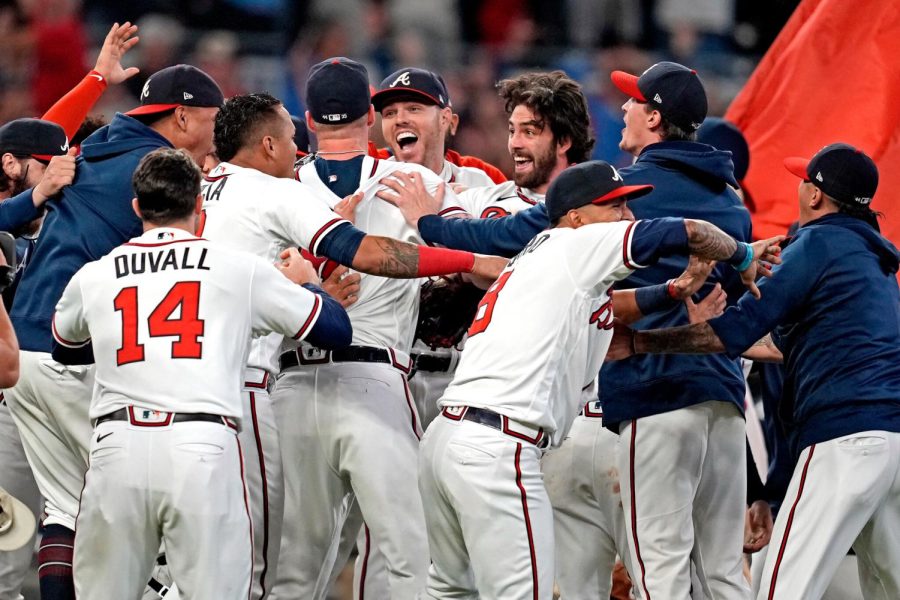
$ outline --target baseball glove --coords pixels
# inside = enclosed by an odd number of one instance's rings
[[[439,277],[428,280],[421,288],[419,316],[415,336],[433,349],[453,347],[460,342],[476,314],[477,306],[485,292],[458,278]]]

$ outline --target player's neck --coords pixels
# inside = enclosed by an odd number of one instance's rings
[[[182,230],[192,235],[195,235],[196,227],[196,221],[193,216],[187,219],[164,224],[162,225],[153,223],[146,221],[143,222],[143,232],[146,233],[151,230],[161,228]]]
[[[340,137],[320,139],[318,141],[317,154],[328,160],[346,160],[367,153],[367,147],[368,141],[366,137],[362,136],[342,136]]]

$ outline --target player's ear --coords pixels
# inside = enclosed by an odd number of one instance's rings
[[[305,120],[309,131],[314,132],[316,131],[316,123],[312,118],[309,111],[305,111]]]
[[[449,132],[450,136],[455,136],[458,129],[460,119],[458,114],[452,113],[452,110],[451,113],[449,128]]]
[[[266,136],[262,137],[261,143],[264,150],[267,155],[271,156],[275,154],[275,148],[272,136]]]
[[[181,131],[186,131],[188,126],[188,113],[187,109],[183,106],[178,106],[175,110],[174,115],[177,126]]]
[[[557,156],[564,157],[569,150],[572,146],[571,138],[567,137],[562,137],[557,142],[557,147],[556,152]]]
[[[0,159],[0,165],[2,165],[2,169],[7,178],[12,179],[18,178],[21,170],[21,165],[14,155],[10,153],[3,153]]]
[[[194,213],[198,215],[202,214],[203,198],[202,193],[198,193],[195,202]]]
[[[139,219],[143,221],[142,213],[141,213],[138,202],[138,200],[136,197],[132,199],[132,208],[135,214]]]
[[[646,112],[646,123],[649,129],[655,129],[661,125],[662,117],[659,111],[654,109]]]
[[[372,127],[375,122],[375,111],[374,106],[370,104],[369,109],[367,115],[367,126]]]

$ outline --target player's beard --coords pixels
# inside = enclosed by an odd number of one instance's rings
[[[545,153],[534,155],[523,152],[517,152],[517,155],[526,157],[532,159],[532,167],[530,171],[526,173],[514,173],[514,181],[518,187],[529,189],[535,189],[547,184],[556,164],[555,145],[549,145]]]

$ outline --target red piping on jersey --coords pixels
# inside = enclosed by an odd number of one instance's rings
[[[626,267],[633,270],[639,268],[638,266],[631,262],[629,254],[629,248],[631,240],[632,230],[637,221],[633,221],[628,225],[624,236],[623,245],[623,262]]]
[[[134,426],[147,427],[164,427],[169,426],[172,422],[173,416],[175,413],[170,412],[166,413],[166,418],[164,422],[152,423],[142,422],[137,420],[134,413],[134,406],[130,404],[127,408],[129,419],[129,423]],[[157,412],[164,412],[162,411],[154,411]]]
[[[210,182],[210,183],[218,181],[229,176],[230,176],[231,173],[223,173],[223,174],[215,176],[210,176],[208,175],[203,178],[205,182]]]
[[[590,407],[595,401],[590,401],[585,404],[583,411],[583,415],[587,417],[598,418],[602,418],[603,414],[602,410],[600,411],[595,411]]]
[[[56,340],[61,344],[68,347],[77,348],[82,347],[92,340],[89,336],[86,340],[81,342],[69,341],[64,338],[59,334],[55,325],[55,312],[51,321],[51,326],[53,335]]]
[[[195,237],[197,238],[183,239],[175,239],[167,241],[155,243],[127,242],[122,245],[126,246],[147,247],[155,247],[162,246],[174,243],[186,242],[207,241],[205,238]]]
[[[263,527],[262,561],[263,565],[259,580],[261,589],[262,597],[266,597],[266,592],[265,579],[268,567],[267,558],[269,539],[268,540],[270,514],[269,513],[269,501],[265,455],[259,430],[258,416],[257,416],[255,392],[249,392],[250,406],[252,418],[253,431],[258,457],[259,466],[261,475],[262,489]]]
[[[374,158],[373,166],[369,175],[369,179],[370,179],[374,176],[376,172],[380,161],[378,158]]]
[[[365,594],[365,584],[367,572],[368,562],[370,554],[370,536],[368,526],[364,523],[365,546],[362,567],[360,573],[359,600],[364,600]]]
[[[269,373],[266,371],[261,382],[254,382],[244,381],[244,387],[247,387],[261,389],[268,389],[268,383]]]
[[[815,443],[810,448],[809,453],[803,468],[796,498],[791,508],[782,541],[773,571],[769,589],[768,600],[772,600],[774,596],[777,578],[782,560],[785,552],[786,546],[796,510],[804,488],[808,470],[815,448]]]
[[[521,188],[517,187],[516,192],[519,198],[530,205],[533,206],[537,204],[537,201],[533,200],[529,198],[521,192]]]
[[[335,224],[340,222],[344,219],[340,218],[335,218],[328,222],[317,231],[312,238],[310,244],[309,249],[312,254],[317,255],[316,249],[319,237]]]
[[[395,352],[393,348],[388,348],[388,352],[392,362],[392,366],[402,371],[405,375],[409,375],[412,369],[412,359],[410,358],[408,366],[402,365],[398,360]]]
[[[522,475],[520,464],[520,457],[523,444],[517,443],[515,457],[516,483],[520,491],[527,536],[529,547],[533,585],[533,600],[539,600],[538,575],[536,561],[536,556],[533,538],[532,528],[528,508],[526,491],[521,481]]]
[[[299,339],[306,334],[309,327],[315,321],[319,314],[320,304],[321,302],[318,294],[315,294],[314,301],[314,306],[307,319],[301,327],[299,331],[293,336],[293,339]]]
[[[631,523],[636,555],[641,571],[641,581],[645,596],[645,600],[651,600],[650,596],[646,583],[646,570],[640,552],[637,530],[636,501],[635,476],[635,470],[634,466],[635,462],[636,434],[636,420],[632,420],[632,430],[630,452],[630,465],[631,507]]]
[[[464,208],[457,206],[451,206],[440,211],[439,211],[438,215],[443,216],[450,213],[457,212],[465,212]]]
[[[404,377],[402,382],[404,387],[404,391],[411,418],[411,424],[414,434],[418,440],[421,440],[421,436],[418,429],[417,414],[412,401],[406,378]]]
[[[239,438],[235,434],[235,438],[238,448],[240,463],[239,462],[245,507],[245,511],[248,520],[250,541],[249,548],[251,566],[250,571],[251,576],[248,586],[248,591],[247,596],[248,600],[252,599],[252,575],[254,567],[253,536],[253,525],[252,518],[250,514],[249,501],[244,469],[244,459],[242,449]]]

